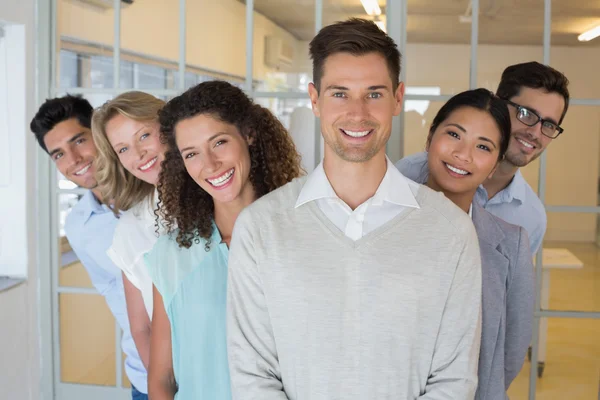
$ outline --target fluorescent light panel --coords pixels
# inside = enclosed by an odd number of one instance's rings
[[[579,41],[589,41],[599,36],[600,36],[600,25],[597,26],[579,35],[578,38]]]
[[[387,32],[386,29],[386,25],[385,21],[379,20],[374,22],[376,23],[376,24],[383,32]]]
[[[381,14],[381,10],[378,4],[378,0],[361,0],[361,2],[367,14],[372,16]]]

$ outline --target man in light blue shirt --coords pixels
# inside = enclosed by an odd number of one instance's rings
[[[109,308],[123,331],[122,350],[126,354],[125,369],[132,386],[132,400],[147,400],[147,373],[135,346],[130,330],[121,271],[109,259],[106,252],[112,241],[117,219],[109,208],[101,203],[101,197],[95,177],[95,167],[93,162],[97,153],[90,129],[93,109],[87,100],[72,95],[48,100],[42,105],[31,122],[30,127],[42,148],[51,156],[57,168],[65,177],[81,187],[89,190],[73,208],[66,221],[65,229],[66,235],[72,248],[87,271],[94,287],[105,299]]]
[[[547,224],[547,219],[544,206],[531,187],[524,179],[519,170],[539,157],[553,139],[557,138],[564,130],[560,126],[568,109],[569,101],[568,80],[563,74],[548,66],[535,62],[528,62],[507,67],[503,72],[496,95],[506,101],[511,116],[512,135],[505,157],[492,177],[479,187],[474,199],[489,212],[510,223],[524,227],[529,237],[532,254],[536,253],[542,244]],[[423,168],[427,161],[427,153],[419,153],[404,158],[395,165],[408,178],[419,181],[423,179]]]

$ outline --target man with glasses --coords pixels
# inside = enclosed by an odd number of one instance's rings
[[[561,124],[567,111],[569,103],[568,79],[561,73],[550,67],[536,62],[528,62],[509,66],[504,70],[497,90],[496,95],[506,101],[511,116],[512,126],[512,135],[507,152],[493,176],[478,189],[475,198],[478,203],[491,213],[510,223],[524,227],[528,234],[533,255],[539,250],[546,230],[547,220],[544,206],[534,191],[525,180],[519,170],[539,157],[549,144],[563,132]],[[407,177],[418,176],[418,171],[428,157],[424,152],[401,159],[395,166]]]

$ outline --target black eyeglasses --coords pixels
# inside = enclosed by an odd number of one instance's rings
[[[544,135],[548,137],[553,139],[558,137],[564,130],[563,128],[551,121],[542,118],[535,112],[527,108],[506,99],[504,99],[507,103],[513,106],[518,110],[516,116],[519,121],[526,125],[531,127],[535,125],[541,121],[542,126],[541,131]]]

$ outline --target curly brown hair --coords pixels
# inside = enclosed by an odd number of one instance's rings
[[[188,174],[176,143],[176,126],[181,121],[202,114],[207,114],[224,122],[235,126],[244,138],[254,140],[249,148],[251,166],[249,178],[257,198],[282,186],[301,175],[300,158],[291,137],[279,120],[267,109],[255,103],[240,89],[225,81],[212,81],[201,83],[169,101],[159,113],[159,120],[161,127],[161,141],[168,145],[158,182],[159,202],[162,222],[169,233],[178,229],[176,240],[180,247],[188,248],[194,243],[199,243],[201,238],[206,239],[208,248],[213,230],[214,206],[213,198],[198,185]]]

